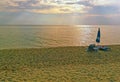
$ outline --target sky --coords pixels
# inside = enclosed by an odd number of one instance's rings
[[[120,0],[0,0],[0,25],[120,25]]]

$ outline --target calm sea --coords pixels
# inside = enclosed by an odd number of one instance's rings
[[[95,43],[95,41],[97,33],[98,27],[102,28],[101,29],[101,45],[120,45],[120,26],[106,25],[102,26],[104,25],[99,26],[95,25],[76,25],[74,26],[0,26],[0,49],[7,48],[35,48],[50,47],[67,46],[86,46],[92,43]]]

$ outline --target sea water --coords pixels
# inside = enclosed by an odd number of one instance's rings
[[[71,46],[88,46],[89,44],[93,44],[97,43],[95,42],[97,34],[98,28],[102,29],[101,30],[101,40],[100,45],[120,45],[120,26],[110,25],[75,25],[71,26],[63,25],[40,25],[24,26],[25,25],[19,26],[15,25],[17,26],[7,25],[9,26],[0,26],[0,49],[7,48],[41,48],[48,47]]]

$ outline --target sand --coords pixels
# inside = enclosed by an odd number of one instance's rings
[[[0,82],[119,82],[120,80],[120,45],[111,45],[113,46],[108,46],[112,49],[110,51],[106,51],[90,52],[86,52],[86,48],[88,47],[65,47],[47,48],[39,48],[19,49],[6,49],[0,50]]]

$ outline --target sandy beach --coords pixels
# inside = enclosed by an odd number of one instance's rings
[[[0,82],[120,82],[120,0],[1,0],[0,3]]]
[[[111,51],[106,51],[90,52],[86,52],[86,48],[88,47],[65,47],[47,48],[42,48],[14,49],[6,49],[0,50],[0,81],[3,82],[119,82],[120,80],[120,47],[119,45],[113,46],[109,46],[111,49]]]

